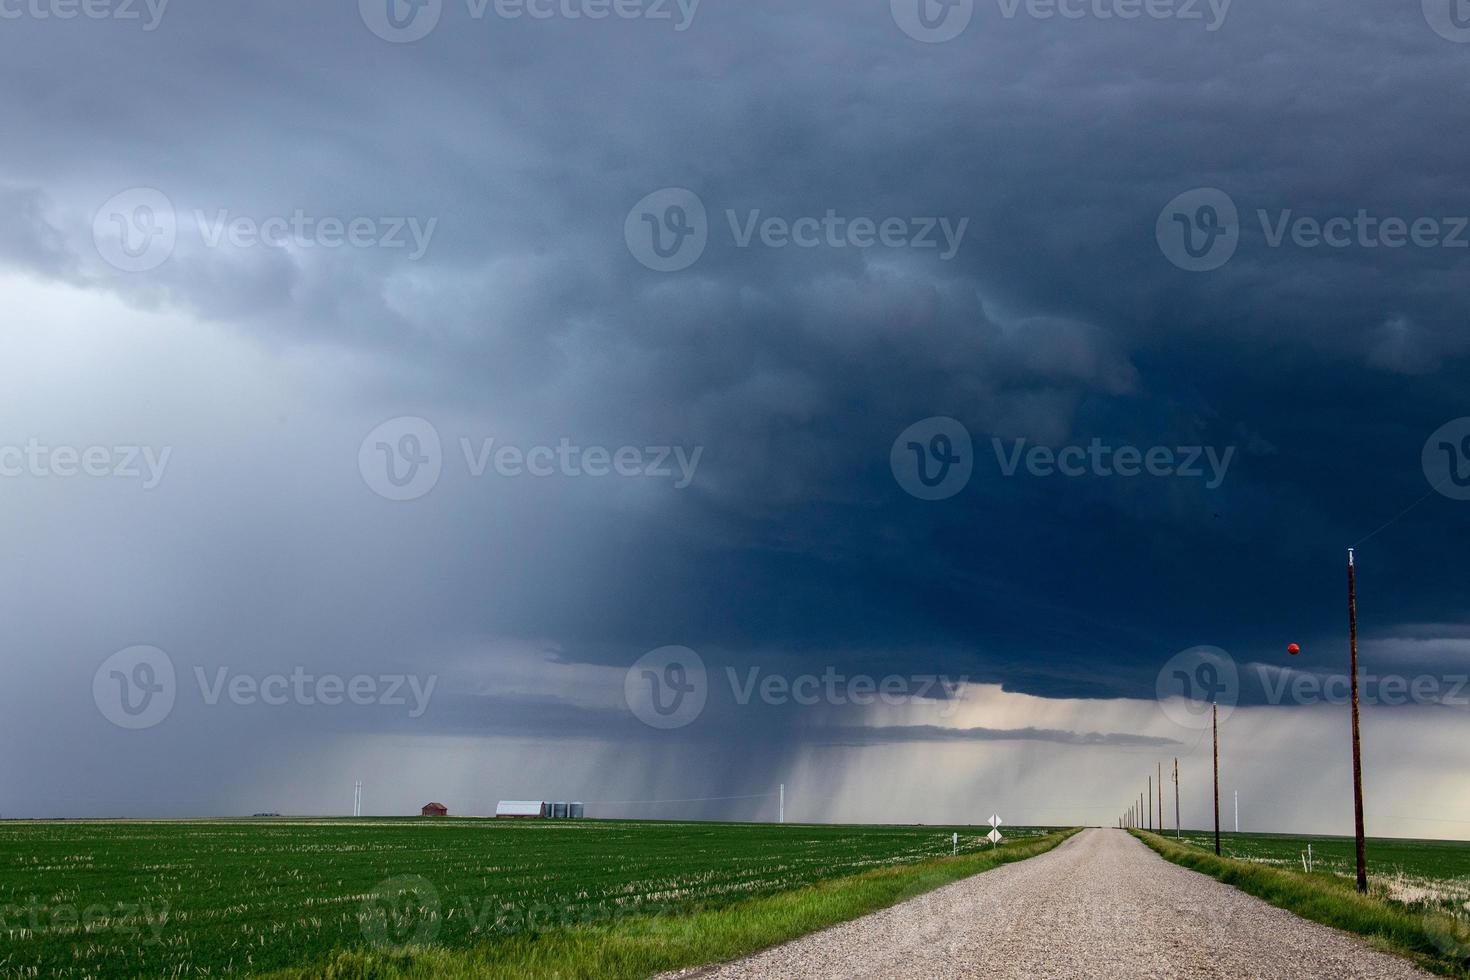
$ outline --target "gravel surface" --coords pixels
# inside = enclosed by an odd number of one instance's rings
[[[1405,960],[1375,950],[1351,935],[1301,919],[1202,874],[1168,863],[1121,830],[1095,829],[1082,832],[1048,853],[973,876],[901,904],[731,963],[677,974],[711,980],[730,978],[1068,978],[1164,977],[1271,978],[1430,978]]]

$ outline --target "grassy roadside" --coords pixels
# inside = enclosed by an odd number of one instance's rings
[[[271,980],[456,980],[462,978],[526,977],[632,980],[663,972],[733,959],[881,909],[974,874],[1049,851],[1079,830],[1074,828],[968,855],[878,869],[712,910],[665,916],[644,916],[610,923],[557,929],[530,936],[517,936],[465,950],[423,948],[383,951],[343,951],[324,963],[270,973]]]
[[[1450,915],[1389,900],[1380,888],[1359,896],[1351,879],[1327,872],[1298,872],[1215,855],[1192,845],[1182,845],[1157,834],[1135,830],[1129,832],[1170,862],[1203,873],[1309,920],[1363,936],[1374,947],[1409,958],[1425,969],[1451,977],[1470,978],[1470,928]]]

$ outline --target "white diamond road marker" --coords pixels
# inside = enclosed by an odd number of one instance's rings
[[[992,829],[987,835],[987,838],[993,845],[998,843],[1002,838],[1002,836],[998,830]]]
[[[992,815],[989,819],[988,823],[993,828],[998,828],[998,826],[1004,822],[998,815]]]

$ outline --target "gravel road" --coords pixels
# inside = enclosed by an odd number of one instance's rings
[[[735,962],[680,974],[705,980],[744,978],[1064,978],[1168,977],[1257,978],[1427,978],[1432,976],[1399,959],[1372,949],[1355,937],[1302,919],[1201,874],[1168,863],[1121,830],[1092,829],[1075,836],[1051,852],[976,875],[904,903]]]

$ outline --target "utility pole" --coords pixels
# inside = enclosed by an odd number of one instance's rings
[[[1153,787],[1152,783],[1153,777],[1150,775],[1147,779],[1147,789],[1146,793],[1147,807],[1147,821],[1149,830],[1153,830]]]
[[[1356,856],[1356,884],[1358,893],[1367,893],[1367,881],[1361,761],[1361,742],[1360,738],[1357,628],[1354,549],[1350,548],[1348,554],[1351,696],[1351,730],[1354,789],[1355,840]]]
[[[779,792],[778,815],[778,823],[784,824],[784,783],[780,785]]]
[[[1158,782],[1157,780],[1158,798],[1158,824],[1159,832],[1163,834],[1164,828],[1163,803],[1162,784],[1162,767],[1160,761],[1157,765]]]
[[[1234,829],[1237,834],[1240,832],[1238,798],[1238,790],[1234,790]]]
[[[1176,840],[1182,839],[1182,824],[1180,816],[1179,778],[1178,765],[1177,756],[1174,760],[1174,779],[1176,803]]]
[[[1213,756],[1214,780],[1214,838],[1215,852],[1218,857],[1221,853],[1219,813],[1218,730],[1218,703],[1212,703]]]

